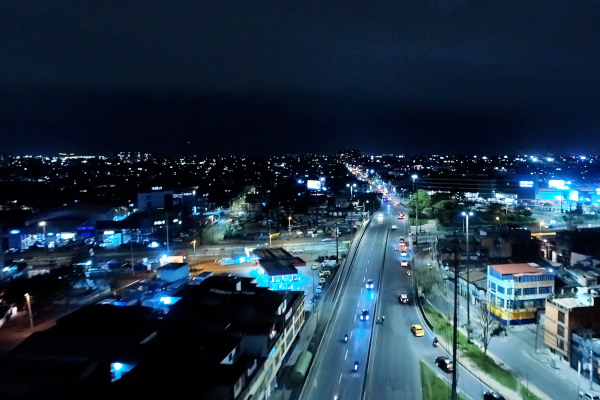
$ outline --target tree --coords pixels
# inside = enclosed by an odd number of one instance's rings
[[[408,205],[413,211],[418,205],[418,209],[422,211],[427,207],[430,207],[431,203],[430,197],[424,189],[418,189],[411,197],[409,201]]]
[[[450,226],[458,214],[459,211],[457,202],[454,200],[441,200],[432,206],[434,217],[438,219],[439,223],[443,226]]]
[[[417,267],[413,268],[413,274],[415,282],[420,291],[424,297],[428,297],[431,294],[437,292],[434,290],[440,288],[443,284],[443,279],[441,273],[438,269],[428,268],[422,265]]]
[[[492,339],[497,336],[505,332],[505,328],[494,318],[490,310],[489,304],[486,302],[480,302],[478,309],[478,323],[481,329],[482,342],[484,349],[484,354],[486,354],[489,345]]]

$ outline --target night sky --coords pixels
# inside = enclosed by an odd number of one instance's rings
[[[600,142],[600,1],[379,1],[371,2],[307,1],[156,1],[4,0],[0,4],[0,153],[52,155],[61,152],[100,154],[110,151],[141,151],[169,155],[328,153],[354,147],[370,154],[489,154],[545,152],[572,154],[598,153]]]

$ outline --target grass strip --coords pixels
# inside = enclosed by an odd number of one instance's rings
[[[461,356],[466,357],[472,361],[480,370],[489,375],[500,384],[512,390],[517,390],[519,385],[513,374],[496,364],[494,360],[482,351],[479,347],[472,343],[468,343],[466,336],[459,331],[458,334],[458,342],[459,348],[462,352]],[[429,304],[425,303],[423,308],[427,316],[433,327],[434,332],[439,336],[444,338],[448,342],[452,342],[452,326],[446,318]]]
[[[423,395],[423,400],[436,400],[451,399],[451,388],[448,383],[437,376],[436,375],[432,367],[428,366],[424,361],[420,361],[420,368],[422,385]],[[467,400],[463,395],[459,394],[459,400]]]

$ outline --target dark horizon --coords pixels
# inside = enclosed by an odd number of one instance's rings
[[[339,149],[358,148],[369,154],[494,154],[563,153],[582,154],[600,146],[600,81],[596,72],[600,69],[600,4],[559,4],[507,2],[484,7],[474,2],[449,5],[445,2],[411,5],[392,2],[363,5],[278,3],[274,6],[264,5],[179,3],[170,5],[86,4],[67,1],[55,6],[40,1],[0,5],[0,12],[7,17],[0,44],[4,62],[0,66],[0,151],[19,154],[78,153],[104,153],[124,149],[169,155],[333,153]]]

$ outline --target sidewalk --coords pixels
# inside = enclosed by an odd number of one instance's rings
[[[578,392],[578,373],[558,357],[550,353],[544,343],[544,322],[542,318],[539,325],[537,335],[537,353],[536,349],[536,325],[509,326],[506,336],[493,337],[489,345],[487,354],[506,369],[512,372],[515,376],[524,386],[535,387],[552,399],[576,399]],[[453,283],[446,280],[447,290],[434,298],[429,299],[430,303],[436,307],[442,314],[448,316],[453,311],[453,301],[451,297],[453,290]],[[471,305],[471,326],[475,329],[471,337],[477,344],[481,329],[477,322],[475,306]],[[465,326],[467,321],[466,306],[466,299],[459,296],[459,327]],[[594,393],[600,391],[600,386],[594,383],[591,391],[589,380],[582,376],[579,380],[580,390],[586,392],[590,391]]]

